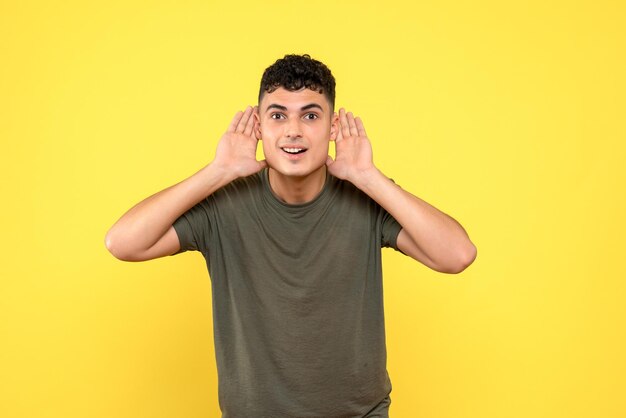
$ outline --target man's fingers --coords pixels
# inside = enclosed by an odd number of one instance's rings
[[[253,130],[253,129],[255,126],[256,121],[251,111],[251,114],[247,122],[243,133],[244,133],[245,136],[252,136]]]
[[[358,135],[362,137],[367,137],[367,136],[362,120],[358,117],[356,117],[355,120],[356,127],[358,132]]]
[[[227,132],[231,132],[229,133],[235,132],[236,129],[242,117],[243,113],[242,111],[238,111],[235,115],[230,124],[227,130]]]
[[[350,135],[355,137],[358,136],[358,132],[352,112],[348,112],[346,116],[348,123]]]
[[[339,111],[339,118],[341,130],[340,131],[343,135],[343,137],[349,137],[350,135],[350,130],[348,122],[346,115],[345,109],[341,108]]]
[[[338,131],[337,136],[335,140],[336,143],[342,141],[343,139],[342,130],[341,126],[340,129]]]
[[[253,119],[252,115],[253,109],[251,106],[247,106],[237,127],[236,132],[243,133],[246,129],[248,123],[250,119]]]
[[[252,108],[251,106],[247,106],[235,130],[235,132],[242,133],[244,133],[247,124],[251,116],[252,112]]]

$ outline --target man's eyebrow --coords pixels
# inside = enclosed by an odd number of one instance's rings
[[[300,110],[303,111],[308,110],[313,108],[317,108],[322,111],[323,111],[323,109],[320,105],[315,103],[311,103],[302,107]],[[274,108],[278,109],[282,111],[286,111],[289,110],[285,106],[277,104],[270,104],[266,109],[266,111],[270,109]]]
[[[315,103],[312,103],[302,107],[301,110],[301,111],[308,110],[312,108],[319,108],[319,110],[323,111],[322,107],[319,105]]]
[[[283,111],[287,111],[287,107],[281,105],[275,104],[270,104],[266,109],[266,111],[270,109],[275,108]]]

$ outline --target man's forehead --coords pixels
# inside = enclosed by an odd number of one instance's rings
[[[319,107],[323,111],[329,111],[329,105],[325,95],[316,91],[306,88],[295,91],[290,91],[282,87],[280,87],[271,93],[265,92],[259,104],[260,111],[264,112],[270,107],[278,107],[285,108],[288,110],[300,110],[304,108],[310,108],[312,104],[319,105],[313,107]]]

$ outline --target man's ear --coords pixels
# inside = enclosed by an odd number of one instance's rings
[[[258,106],[255,106],[253,113],[254,123],[254,125],[253,129],[256,139],[259,140],[262,138],[260,127],[260,117],[258,113]]]
[[[330,139],[331,141],[335,141],[337,137],[339,129],[339,117],[337,113],[335,112],[332,117],[331,124],[330,135]]]

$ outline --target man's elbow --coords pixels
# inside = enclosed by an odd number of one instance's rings
[[[463,271],[473,263],[476,258],[477,254],[477,250],[475,246],[470,242],[468,248],[458,252],[458,256],[456,262],[449,265],[444,269],[440,270],[440,272],[452,274],[457,274]]]
[[[135,261],[129,251],[126,251],[123,246],[119,246],[119,239],[115,238],[110,230],[106,235],[104,240],[105,246],[110,253],[116,258],[122,261]]]
[[[460,259],[458,271],[454,272],[457,274],[463,271],[472,264],[475,260],[477,256],[477,247],[470,242],[468,248],[462,252],[462,256]]]

